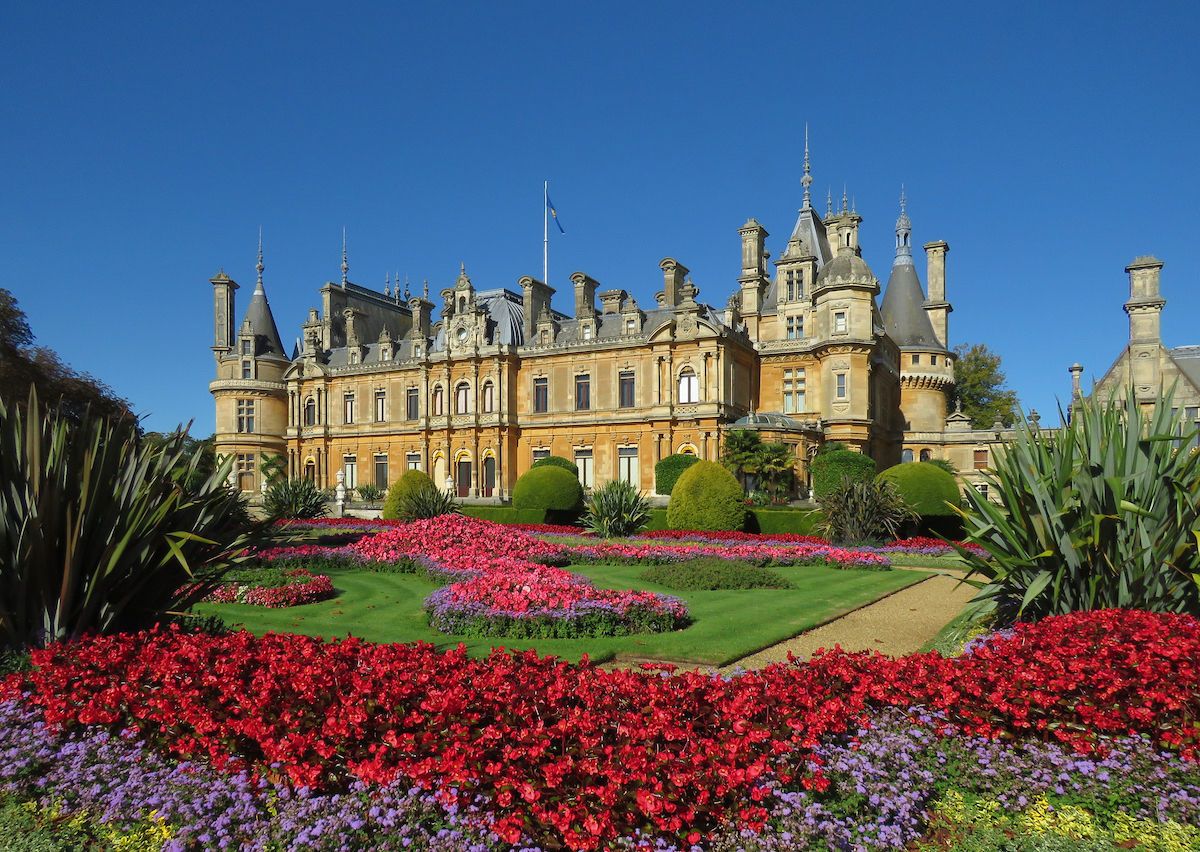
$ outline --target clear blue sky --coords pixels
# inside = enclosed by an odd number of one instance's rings
[[[1200,15],[1195,4],[873,4],[643,3],[363,4],[56,4],[13,1],[0,21],[0,285],[15,291],[40,341],[113,386],[157,430],[194,418],[199,435],[212,430],[211,276],[222,266],[242,284],[239,314],[252,290],[258,226],[265,228],[267,293],[289,346],[321,283],[339,276],[341,227],[349,229],[351,280],[382,288],[389,270],[447,287],[464,261],[477,287],[513,286],[520,275],[541,273],[542,181],[547,177],[567,235],[552,241],[551,273],[558,308],[570,309],[569,273],[579,269],[648,303],[662,281],[657,261],[669,254],[689,266],[702,298],[723,307],[739,269],[738,225],[755,215],[772,234],[768,247],[779,253],[799,206],[804,124],[810,125],[815,195],[847,185],[863,217],[864,258],[886,283],[900,184],[907,185],[916,242],[948,240],[952,340],[986,343],[998,352],[1022,401],[1047,413],[1069,390],[1068,364],[1079,359],[1098,378],[1127,339],[1125,263],[1150,252],[1166,260],[1164,336],[1169,345],[1199,343],[1200,193]]]

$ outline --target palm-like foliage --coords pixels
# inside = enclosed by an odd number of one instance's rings
[[[759,473],[774,498],[779,499],[782,494],[790,490],[794,476],[795,460],[792,449],[782,443],[766,443],[761,445],[757,455],[757,462]]]
[[[588,498],[583,523],[587,529],[604,538],[622,537],[634,534],[646,526],[650,519],[650,503],[633,484],[622,480],[613,480],[594,490]]]
[[[309,519],[323,517],[327,514],[327,494],[318,488],[314,482],[303,478],[290,480],[285,478],[280,478],[269,484],[263,498],[263,509],[271,519]]]
[[[734,474],[745,488],[745,476],[759,473],[759,452],[762,446],[762,440],[758,432],[750,430],[730,430],[725,435],[724,446],[721,458],[722,464]]]
[[[1200,454],[1187,448],[1194,435],[1178,436],[1169,393],[1144,417],[1131,387],[1124,400],[1078,401],[1069,424],[1054,432],[1040,431],[1020,422],[1015,441],[1000,453],[986,479],[997,504],[968,489],[963,517],[969,539],[985,547],[990,559],[963,552],[973,575],[983,575],[974,605],[977,614],[992,614],[1002,622],[1081,610],[1128,607],[1160,611],[1200,613],[1200,555],[1196,546],[1200,530]]]
[[[246,547],[258,541],[257,527],[250,527],[239,494],[226,484],[229,461],[193,486],[203,453],[185,454],[183,432],[167,438],[158,448],[138,440],[134,423],[85,415],[76,423],[59,411],[43,411],[33,393],[22,411],[14,411],[0,402],[0,646],[19,647],[75,638],[89,632],[112,632],[143,627],[169,613],[184,610],[211,590],[229,564],[242,560]]]
[[[844,479],[819,501],[822,517],[821,530],[826,537],[837,544],[862,544],[893,539],[904,524],[918,518],[891,483],[873,480],[859,482]]]
[[[460,505],[452,492],[442,490],[431,484],[416,488],[402,497],[399,507],[399,519],[409,521],[427,519],[449,514],[460,514]]]

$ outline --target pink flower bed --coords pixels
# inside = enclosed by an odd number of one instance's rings
[[[872,551],[834,547],[828,543],[787,545],[781,544],[719,544],[692,542],[673,544],[628,544],[615,542],[568,546],[567,551],[576,556],[598,561],[613,560],[623,561],[674,562],[706,557],[750,562],[760,564],[786,565],[826,563],[840,567],[886,568],[891,564],[886,557]]]
[[[372,562],[391,562],[419,556],[429,573],[446,575],[453,580],[425,601],[431,624],[444,632],[492,635],[529,635],[529,622],[561,622],[574,626],[553,635],[634,632],[635,627],[663,630],[680,625],[687,617],[686,605],[677,598],[644,591],[596,589],[588,579],[545,563],[564,558],[567,550],[500,524],[458,515],[444,515],[433,519],[418,521],[363,538],[344,549]],[[539,627],[539,636],[548,632]]]
[[[730,542],[776,542],[792,544],[808,544],[829,545],[828,541],[822,537],[796,534],[760,534],[737,531],[671,530],[641,532],[635,537],[649,539]]]
[[[296,569],[286,573],[294,580],[285,585],[276,587],[262,587],[237,583],[228,583],[219,587],[206,597],[204,601],[218,603],[238,603],[273,608],[283,608],[312,603],[332,598],[335,592],[330,578],[326,575],[314,574],[303,569]]]

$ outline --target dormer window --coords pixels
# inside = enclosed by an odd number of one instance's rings
[[[625,333],[631,335],[636,333],[636,320],[631,317],[625,320]]]
[[[786,331],[787,339],[791,340],[802,339],[804,336],[804,320],[802,316],[787,317],[786,324]]]
[[[253,370],[251,362],[245,359],[242,363],[242,380],[248,380],[253,378]]]
[[[591,341],[593,334],[593,330],[590,323],[587,323],[581,326],[581,336],[583,341]]]
[[[241,342],[241,354],[245,356],[249,356],[252,354],[251,347],[251,341],[248,339],[243,339]]]
[[[545,345],[549,344],[549,331],[542,329],[539,335],[539,340],[540,344]]]
[[[349,355],[349,362],[351,365],[355,365],[359,363],[359,352],[355,349],[351,349]]]
[[[465,297],[459,297],[459,313],[465,313],[466,309],[466,301]]]

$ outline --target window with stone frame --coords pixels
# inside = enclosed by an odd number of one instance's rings
[[[803,316],[791,316],[786,318],[786,333],[787,339],[791,340],[802,339],[804,336],[804,320]]]
[[[455,388],[455,414],[465,414],[470,413],[471,409],[470,400],[470,387],[469,383],[464,381],[457,384]]]
[[[574,460],[579,472],[579,480],[582,487],[589,489],[593,487],[594,478],[593,451],[590,447],[585,449],[576,449],[574,455]]]
[[[417,452],[408,452],[406,455],[406,469],[411,470],[420,470],[422,466],[421,463],[421,455]]]
[[[431,406],[433,416],[440,416],[445,413],[444,392],[441,384],[434,387],[432,394]]]
[[[694,370],[690,367],[686,367],[679,373],[678,386],[678,403],[695,403],[699,401],[699,393],[698,378]]]
[[[634,446],[618,447],[618,479],[636,487],[640,485],[638,447]]]
[[[848,329],[847,313],[844,311],[836,311],[833,316],[833,329],[834,333],[846,333]]]
[[[310,396],[304,401],[303,416],[303,422],[305,426],[314,426],[316,422],[317,411],[316,402],[314,398]]]
[[[419,389],[415,387],[411,387],[406,389],[406,419],[409,421],[415,421],[419,419]]]
[[[618,395],[620,408],[633,408],[635,405],[635,375],[633,371],[626,370],[619,373],[618,381],[619,383],[619,391]]]
[[[548,411],[548,378],[544,377],[536,377],[533,381],[533,406],[534,412],[540,413],[544,413]]]
[[[247,360],[242,362],[242,369],[241,376],[243,380],[249,380],[253,378],[253,369],[251,361]]]
[[[387,418],[386,409],[386,391],[382,390],[376,390],[374,396],[374,403],[375,407],[374,414],[374,418],[377,423],[385,422]]]
[[[973,468],[976,470],[984,470],[988,468],[989,464],[989,450],[985,448],[973,450]]]
[[[355,421],[355,394],[352,392],[347,392],[343,394],[343,423],[352,425]]]
[[[493,413],[495,404],[494,397],[494,383],[489,380],[484,382],[482,389],[482,411],[485,413]]]
[[[587,374],[580,374],[575,376],[575,410],[582,411],[590,410],[590,376]]]
[[[388,458],[387,454],[375,454],[373,459],[374,463],[374,483],[376,488],[386,491],[389,485]]]
[[[790,368],[784,370],[783,381],[783,413],[788,414],[800,413],[806,411],[806,370],[802,368]]]
[[[835,384],[835,399],[843,400],[848,398],[848,374],[844,372],[839,372],[834,374]]]
[[[252,399],[237,399],[237,432],[242,433],[253,433],[255,430],[255,401]]]

